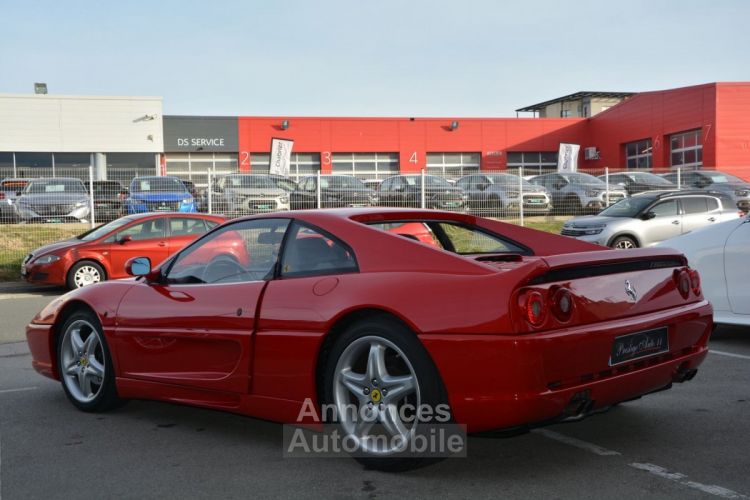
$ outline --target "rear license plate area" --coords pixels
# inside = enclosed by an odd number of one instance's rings
[[[616,337],[613,342],[609,365],[612,366],[647,357],[667,352],[669,349],[668,327],[660,327],[662,328],[653,329],[620,336]]]

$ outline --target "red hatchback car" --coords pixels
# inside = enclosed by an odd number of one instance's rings
[[[58,380],[71,403],[85,412],[113,409],[129,398],[161,400],[218,409],[286,423],[318,425],[330,423],[359,460],[373,469],[404,470],[425,464],[425,456],[410,456],[404,447],[417,442],[433,421],[463,424],[469,432],[503,429],[514,431],[585,416],[691,379],[705,357],[712,326],[712,308],[701,293],[699,277],[680,253],[669,249],[613,250],[564,237],[465,214],[407,209],[345,209],[264,214],[226,222],[152,269],[148,258],[134,258],[126,266],[137,279],[113,281],[75,291],[51,302],[26,327],[35,370]]]
[[[225,221],[225,217],[202,214],[172,213],[147,213],[123,217],[104,225],[95,228],[71,239],[54,243],[38,248],[24,258],[21,271],[22,277],[30,283],[66,286],[73,289],[106,280],[129,277],[125,271],[125,264],[131,257],[148,256],[154,264],[161,262],[193,240]]]

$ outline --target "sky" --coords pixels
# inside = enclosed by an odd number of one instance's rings
[[[531,0],[512,2],[484,0],[273,1],[188,0],[66,1],[0,0],[0,93],[33,93],[33,82],[46,82],[50,94],[163,96],[165,114],[272,116],[355,116],[472,117],[515,116],[515,109],[577,91],[647,91],[718,81],[749,81],[750,0],[632,0],[620,2]]]

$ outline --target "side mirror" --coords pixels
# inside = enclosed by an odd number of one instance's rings
[[[128,275],[135,276],[144,276],[148,275],[151,271],[151,262],[149,258],[145,257],[135,257],[128,260],[125,265],[125,270]]]
[[[656,217],[656,215],[653,211],[649,211],[642,214],[641,219],[644,220],[648,220],[652,219]]]
[[[121,245],[122,245],[133,240],[131,235],[125,235],[121,237],[116,241]]]

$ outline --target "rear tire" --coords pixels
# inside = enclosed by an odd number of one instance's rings
[[[120,406],[126,402],[119,398],[116,390],[114,368],[106,340],[99,320],[91,311],[79,310],[68,317],[59,333],[57,340],[57,354],[58,372],[64,392],[74,406],[83,412],[104,412]]]
[[[410,428],[395,409],[407,403],[415,406],[428,405],[434,410],[440,405],[450,412],[440,376],[428,354],[415,334],[394,318],[382,316],[355,323],[335,340],[326,356],[322,378],[321,402],[338,408],[336,424],[341,436],[355,441],[360,447],[355,459],[367,468],[381,471],[396,472],[416,469],[439,461],[443,458],[405,456],[401,447],[383,449],[365,439],[381,435],[396,436],[391,430],[396,430],[406,444],[413,439],[417,424]],[[341,410],[342,405],[355,405],[358,409],[363,408],[376,418],[377,423],[368,427]],[[374,429],[380,427],[384,432],[377,433]],[[445,423],[452,422],[449,414]]]
[[[102,266],[94,261],[85,260],[78,262],[72,266],[68,273],[66,280],[67,287],[72,290],[107,280],[106,274]]]

